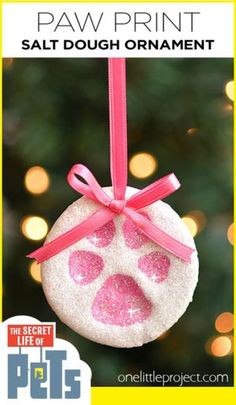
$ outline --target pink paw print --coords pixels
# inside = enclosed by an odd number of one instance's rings
[[[150,316],[152,311],[152,304],[145,295],[141,288],[131,276],[119,273],[115,273],[107,277],[94,297],[91,307],[91,314],[95,320],[107,324],[121,326],[127,326],[142,322]],[[91,284],[99,277],[101,273],[106,272],[106,255],[101,253],[101,249],[109,248],[116,234],[116,228],[113,220],[86,238],[92,246],[98,248],[96,252],[88,250],[77,250],[71,253],[69,257],[69,274],[75,284],[82,287]],[[167,279],[170,266],[170,260],[168,256],[153,249],[150,253],[143,255],[141,252],[137,260],[137,268],[132,270],[135,272],[140,272],[153,283],[161,283]],[[148,238],[139,230],[133,222],[126,218],[122,222],[122,233],[127,250],[137,251],[149,242]],[[145,213],[141,213],[147,217],[149,216]]]

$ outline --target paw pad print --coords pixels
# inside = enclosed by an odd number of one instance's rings
[[[106,279],[96,294],[91,307],[91,312],[94,319],[105,324],[121,326],[128,326],[137,323],[141,323],[151,315],[152,309],[152,304],[146,297],[141,288],[131,276],[117,273],[106,278]],[[99,253],[87,250],[77,250],[71,253],[69,260],[69,273],[74,283],[82,287],[92,283],[101,273],[106,271],[105,261],[99,249]],[[160,283],[167,279],[171,263],[168,256],[157,251],[153,251],[145,255],[140,254],[140,256],[137,260],[137,269],[133,271],[141,271],[152,283]],[[122,225],[122,232],[125,244],[128,249],[135,250],[139,249],[149,241],[147,237],[142,232],[131,220],[125,218]],[[112,220],[86,238],[90,243],[97,248],[105,248],[111,245],[116,234],[115,222]],[[142,215],[149,217],[144,211]]]
[[[104,323],[105,324],[110,324],[122,326],[128,326],[134,323],[143,321],[151,314],[151,303],[147,300],[142,291],[132,277],[116,274],[107,279],[95,297],[92,307],[92,313],[95,319]]]

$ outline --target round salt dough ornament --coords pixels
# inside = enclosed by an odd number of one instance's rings
[[[176,212],[166,203],[159,201],[139,211],[156,225],[176,239],[195,249],[191,257],[191,263],[185,262],[163,249],[148,239],[133,222],[123,215],[118,215],[111,221],[90,235],[84,238],[42,263],[42,283],[45,294],[50,305],[60,319],[72,329],[81,335],[96,342],[116,347],[131,347],[140,346],[155,339],[166,331],[183,315],[192,299],[198,278],[198,262],[197,253],[193,239],[186,226]],[[46,244],[80,223],[101,206],[86,197],[82,197],[69,206],[58,219],[47,236]],[[126,193],[126,200],[139,190],[127,186]],[[112,188],[105,188],[106,193],[112,197]]]

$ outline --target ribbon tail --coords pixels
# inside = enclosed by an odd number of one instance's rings
[[[28,255],[27,257],[36,259],[39,264],[49,259],[80,240],[88,235],[92,233],[111,220],[116,214],[107,208],[102,208],[94,213],[88,218],[81,223],[70,230],[61,235],[52,241],[46,244]]]
[[[148,206],[153,203],[166,197],[171,194],[179,188],[180,184],[178,180],[172,172],[171,174],[167,175],[141,190],[134,195],[128,199],[126,206],[137,210],[144,207]]]
[[[123,213],[137,225],[147,237],[163,248],[177,257],[188,263],[192,262],[191,261],[191,256],[195,249],[191,248],[179,241],[172,237],[155,225],[150,221],[146,218],[137,212],[129,208],[125,207]]]

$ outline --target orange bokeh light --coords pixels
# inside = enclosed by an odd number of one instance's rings
[[[215,322],[215,327],[218,332],[223,333],[227,333],[231,331],[234,327],[234,317],[232,313],[230,312],[225,312],[218,315]]]
[[[8,69],[12,66],[13,62],[13,58],[3,58],[2,61],[3,69]]]
[[[199,130],[198,128],[189,128],[187,131],[187,135],[192,136],[194,136],[198,134]]]
[[[211,344],[211,352],[214,356],[218,357],[222,357],[227,355],[230,354],[232,347],[232,343],[230,337],[226,336],[219,336],[214,339]]]
[[[233,245],[234,243],[234,224],[232,223],[229,227],[227,231],[227,237],[229,242]]]

